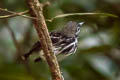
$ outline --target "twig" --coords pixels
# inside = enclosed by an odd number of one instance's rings
[[[38,18],[32,17],[25,15],[23,15],[30,12],[28,10],[21,12],[18,13],[16,12],[11,11],[7,9],[0,8],[0,11],[4,11],[12,14],[8,15],[2,16],[0,16],[0,19],[9,18],[17,16],[21,16],[27,18],[33,19],[37,19]],[[42,4],[41,3],[42,8],[46,7],[46,6],[50,5],[50,2],[48,1],[46,2]]]
[[[118,16],[114,14],[106,13],[69,13],[65,14],[62,14],[55,16],[50,19],[47,19],[45,20],[51,22],[55,19],[67,17],[70,16],[68,17],[73,16],[81,16],[88,15],[86,16],[91,15],[99,15],[103,16],[110,17],[118,18]]]
[[[5,11],[6,12],[16,14],[14,13],[18,14],[18,13],[11,11],[7,9],[0,8],[1,11]],[[23,14],[30,12],[27,10],[23,12],[19,12],[21,13],[25,13]]]
[[[9,15],[1,16],[0,15],[0,19],[11,18],[11,17],[20,16],[27,18],[33,19],[37,19],[35,17],[31,17],[26,15],[23,15],[29,12],[28,10],[21,12],[17,13],[17,12],[10,11],[6,9],[0,8],[1,11],[4,11],[10,13]]]
[[[52,76],[52,79],[55,80],[63,80],[63,78],[60,71],[58,63],[56,57],[53,52],[52,48],[53,48],[51,40],[49,34],[45,21],[42,11],[42,7],[38,0],[26,0],[30,9],[31,16],[34,17],[36,17],[40,20],[34,20],[35,27],[39,37],[42,48],[44,52],[45,57],[48,64],[49,65]]]
[[[108,13],[70,13],[66,14],[61,14],[53,17],[49,19],[45,19],[45,21],[51,22],[56,19],[61,18],[67,17],[70,16],[68,17],[73,16],[81,16],[88,15],[86,16],[91,15],[96,15],[110,17],[119,18],[117,15]],[[39,18],[37,18],[25,15],[23,15],[29,12],[27,9],[26,11],[17,13],[18,12],[8,11],[10,10],[0,8],[1,11],[6,11],[4,12],[12,13],[10,15],[0,16],[0,19],[8,18],[18,16],[20,16],[31,19],[35,19],[39,20]],[[46,2],[40,5],[42,6],[40,7],[45,8],[43,7],[47,6],[51,4],[48,2]]]

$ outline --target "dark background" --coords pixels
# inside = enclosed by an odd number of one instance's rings
[[[50,5],[44,8],[44,15],[46,19],[49,19],[57,15],[65,13],[108,13],[119,16],[117,17],[119,18],[110,17],[102,15],[95,15],[73,16],[68,16],[70,17],[56,19],[51,22],[47,22],[47,24],[49,31],[52,31],[53,29],[60,28],[66,23],[70,21],[82,22],[80,21],[86,22],[81,30],[78,47],[76,54],[70,56],[64,60],[60,62],[60,66],[63,76],[64,74],[65,80],[120,80],[120,75],[119,71],[120,67],[120,18],[120,0],[48,0],[52,3]],[[15,17],[2,19],[0,19],[0,80],[49,80],[50,78],[50,74],[48,66],[45,62],[34,63],[33,60],[34,57],[31,57],[29,63],[25,63],[25,64],[20,61],[18,56],[21,54],[28,52],[31,47],[38,39],[36,32],[32,24],[32,20],[27,18],[24,18],[20,16]],[[28,10],[25,0],[0,0],[0,7],[6,9],[16,12],[21,12],[27,10]],[[18,42],[21,48],[23,53],[20,53],[18,49],[16,49],[9,30],[8,27],[10,27],[13,31]],[[3,15],[10,14],[3,11],[0,11],[0,15]],[[47,0],[43,0],[39,2],[44,2]]]

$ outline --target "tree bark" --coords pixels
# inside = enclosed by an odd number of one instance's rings
[[[40,42],[43,50],[44,51],[44,55],[48,64],[52,75],[52,79],[55,80],[63,80],[63,78],[61,74],[57,60],[55,54],[53,52],[53,48],[51,40],[49,34],[45,20],[43,15],[42,8],[42,4],[38,2],[40,1],[36,0],[26,0],[28,4],[30,11],[30,13],[32,17],[36,17],[38,19],[34,20],[33,20],[35,27],[36,30],[39,37]]]

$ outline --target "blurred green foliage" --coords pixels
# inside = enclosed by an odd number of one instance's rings
[[[118,18],[102,15],[81,15],[71,16],[55,19],[51,22],[46,22],[48,26],[49,31],[53,31],[51,30],[60,28],[67,22],[71,20],[72,21],[80,22],[83,21],[85,22],[84,26],[81,31],[80,36],[78,47],[76,54],[70,56],[61,62],[59,62],[62,73],[64,75],[65,79],[66,80],[120,80],[120,48],[120,0],[49,0],[51,4],[50,5],[45,7],[44,10],[44,15],[46,19],[49,19],[61,14],[76,13],[107,13],[112,14],[118,16]],[[18,60],[18,53],[16,48],[14,44],[10,33],[7,27],[7,25],[11,27],[14,33],[17,40],[21,46],[24,53],[28,51],[31,47],[38,39],[35,29],[33,28],[32,21],[29,19],[18,16],[19,17],[14,17],[7,19],[0,19],[0,80],[49,80],[50,78],[50,74],[49,69],[46,63],[45,62],[35,63],[34,64],[33,59],[31,56],[30,62],[26,65],[22,63]],[[17,12],[21,12],[28,9],[27,5],[25,1],[26,0],[0,0],[0,7],[3,8],[13,11]],[[0,11],[0,16],[9,14],[3,11]],[[40,0],[40,2],[45,2],[48,0]]]

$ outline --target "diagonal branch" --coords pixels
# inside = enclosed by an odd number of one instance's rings
[[[55,80],[63,80],[59,67],[56,57],[53,53],[52,47],[53,48],[51,40],[49,34],[45,20],[42,12],[42,6],[39,2],[38,0],[26,0],[28,4],[30,11],[32,17],[35,17],[39,19],[37,20],[33,20],[35,27],[36,30],[38,34],[40,42],[42,46],[42,48],[44,52],[45,57],[48,64],[49,65],[52,76],[52,79]]]
[[[36,18],[25,15],[23,15],[29,12],[28,10],[21,12],[17,13],[17,12],[10,11],[6,9],[0,8],[0,11],[4,11],[8,13],[10,13],[10,14],[2,16],[0,16],[0,19],[11,18],[12,17],[21,16],[26,18],[35,19],[36,19]]]
[[[38,18],[32,17],[25,15],[23,15],[30,12],[28,10],[21,12],[18,13],[16,12],[11,11],[6,9],[0,8],[0,11],[4,11],[11,14],[8,15],[0,16],[0,19],[9,18],[17,16],[21,16],[25,18],[33,19],[37,19]],[[46,2],[45,2],[42,4],[41,5],[42,9],[43,8],[47,6],[50,5],[50,2],[48,1]]]

